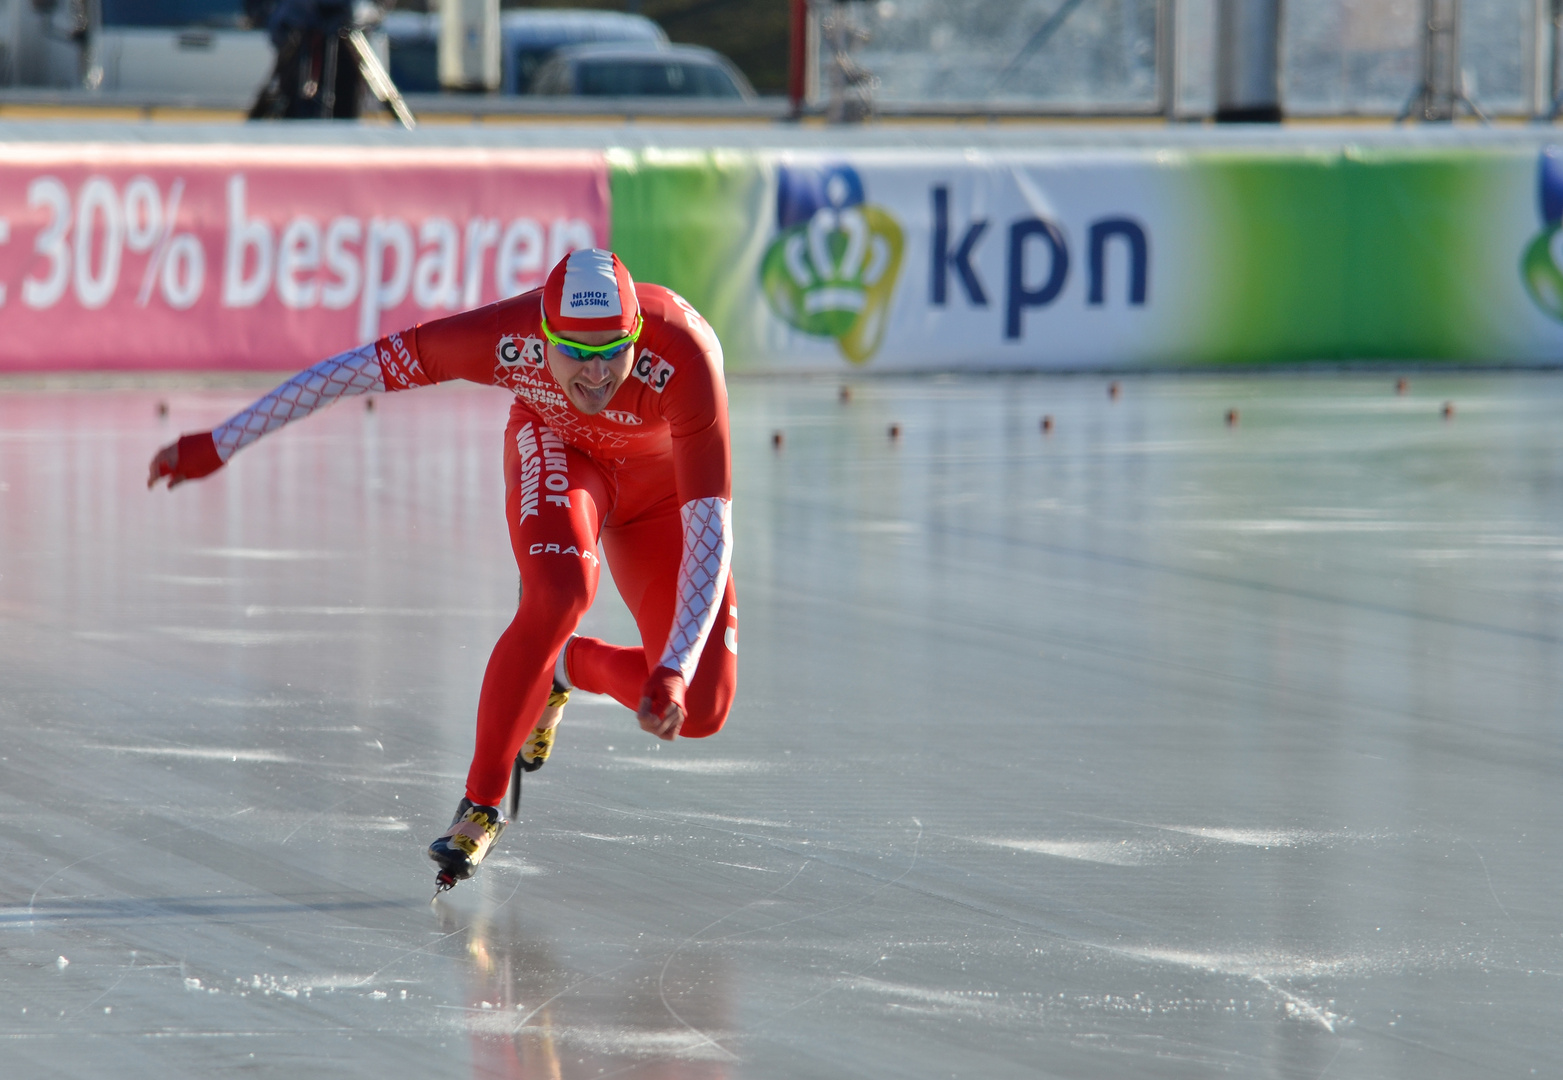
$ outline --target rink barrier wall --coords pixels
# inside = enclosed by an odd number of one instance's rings
[[[1531,146],[1145,147],[1029,149],[636,150],[422,149],[51,143],[7,146],[0,175],[0,370],[293,368],[381,333],[534,286],[563,250],[589,242],[614,246],[638,278],[675,287],[712,321],[732,371],[1156,368],[1390,358],[1544,365],[1563,358],[1563,167],[1554,148]]]

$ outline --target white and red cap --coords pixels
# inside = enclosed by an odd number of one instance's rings
[[[621,261],[609,250],[595,249],[576,249],[559,262],[549,274],[543,290],[543,311],[550,328],[559,335],[568,332],[617,331],[627,335],[634,330],[640,310],[633,281]]]

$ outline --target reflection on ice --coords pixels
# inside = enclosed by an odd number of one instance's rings
[[[682,758],[669,755],[652,757],[622,756],[613,759],[616,765],[652,770],[719,775],[728,775],[769,771],[775,767],[771,762],[707,758]]]
[[[1352,838],[1347,834],[1295,829],[1257,829],[1155,825],[1145,826],[1133,836],[1115,839],[1077,840],[1042,838],[980,838],[981,843],[1018,851],[1108,865],[1138,866],[1202,852],[1214,845],[1233,845],[1266,850],[1335,843]],[[1153,833],[1174,833],[1191,839],[1179,840]]]
[[[1305,844],[1316,844],[1337,841],[1347,838],[1340,834],[1328,834],[1313,830],[1212,827],[1200,827],[1159,825],[1155,828],[1220,842],[1267,849],[1295,847]]]
[[[320,643],[340,638],[340,634],[303,630],[262,630],[192,627],[164,626],[154,628],[157,632],[182,641],[195,644],[246,647],[270,645]]]
[[[303,550],[279,548],[227,547],[215,548],[199,548],[193,553],[198,555],[224,558],[273,562],[280,561],[286,562],[308,560],[335,559],[345,557],[344,553],[326,550]]]
[[[1107,865],[1138,866],[1165,850],[1161,847],[1127,840],[1109,841],[1081,841],[984,838],[981,842],[995,846],[1026,852]]]
[[[88,750],[159,757],[217,761],[286,763],[293,761],[290,757],[277,751],[253,749],[175,746],[137,746],[94,744],[84,744],[82,748]]]
[[[473,1077],[488,1080],[533,1080],[537,1077],[589,1077],[604,1074],[672,1080],[716,1080],[727,1077],[739,1056],[730,1047],[739,1036],[731,1028],[728,972],[719,955],[670,953],[660,964],[635,952],[593,970],[572,970],[544,940],[530,939],[507,907],[468,922],[449,904],[437,904],[441,929],[464,943],[468,959],[463,1007],[449,1010],[444,1022],[470,1039]]]

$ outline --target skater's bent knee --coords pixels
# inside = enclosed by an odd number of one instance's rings
[[[596,586],[588,573],[580,567],[570,567],[565,569],[554,569],[548,574],[523,574],[521,588],[521,605],[565,613],[581,614],[590,606]]]
[[[679,732],[680,736],[686,738],[704,738],[714,734],[722,728],[728,715],[730,702],[722,702],[719,706],[702,709],[693,707],[687,714]]]

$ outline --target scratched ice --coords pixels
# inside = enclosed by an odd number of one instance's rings
[[[482,666],[515,601],[497,469],[506,399],[490,390],[441,389],[340,406],[246,450],[224,474],[170,494],[142,490],[143,463],[159,442],[222,418],[257,388],[0,389],[0,1068],[4,1076],[502,1078],[1178,1077],[1405,1078],[1551,1075],[1562,1058],[1558,719],[1563,712],[1563,376],[1417,374],[1402,397],[1390,375],[1126,379],[1115,402],[1100,378],[862,380],[844,404],[834,382],[734,381],[736,566],[742,613],[741,694],[726,731],[712,741],[657,745],[615,703],[576,696],[549,767],[529,779],[520,817],[483,873],[431,907],[432,870],[420,854],[459,798]],[[588,630],[627,641],[632,625],[606,580]]]

